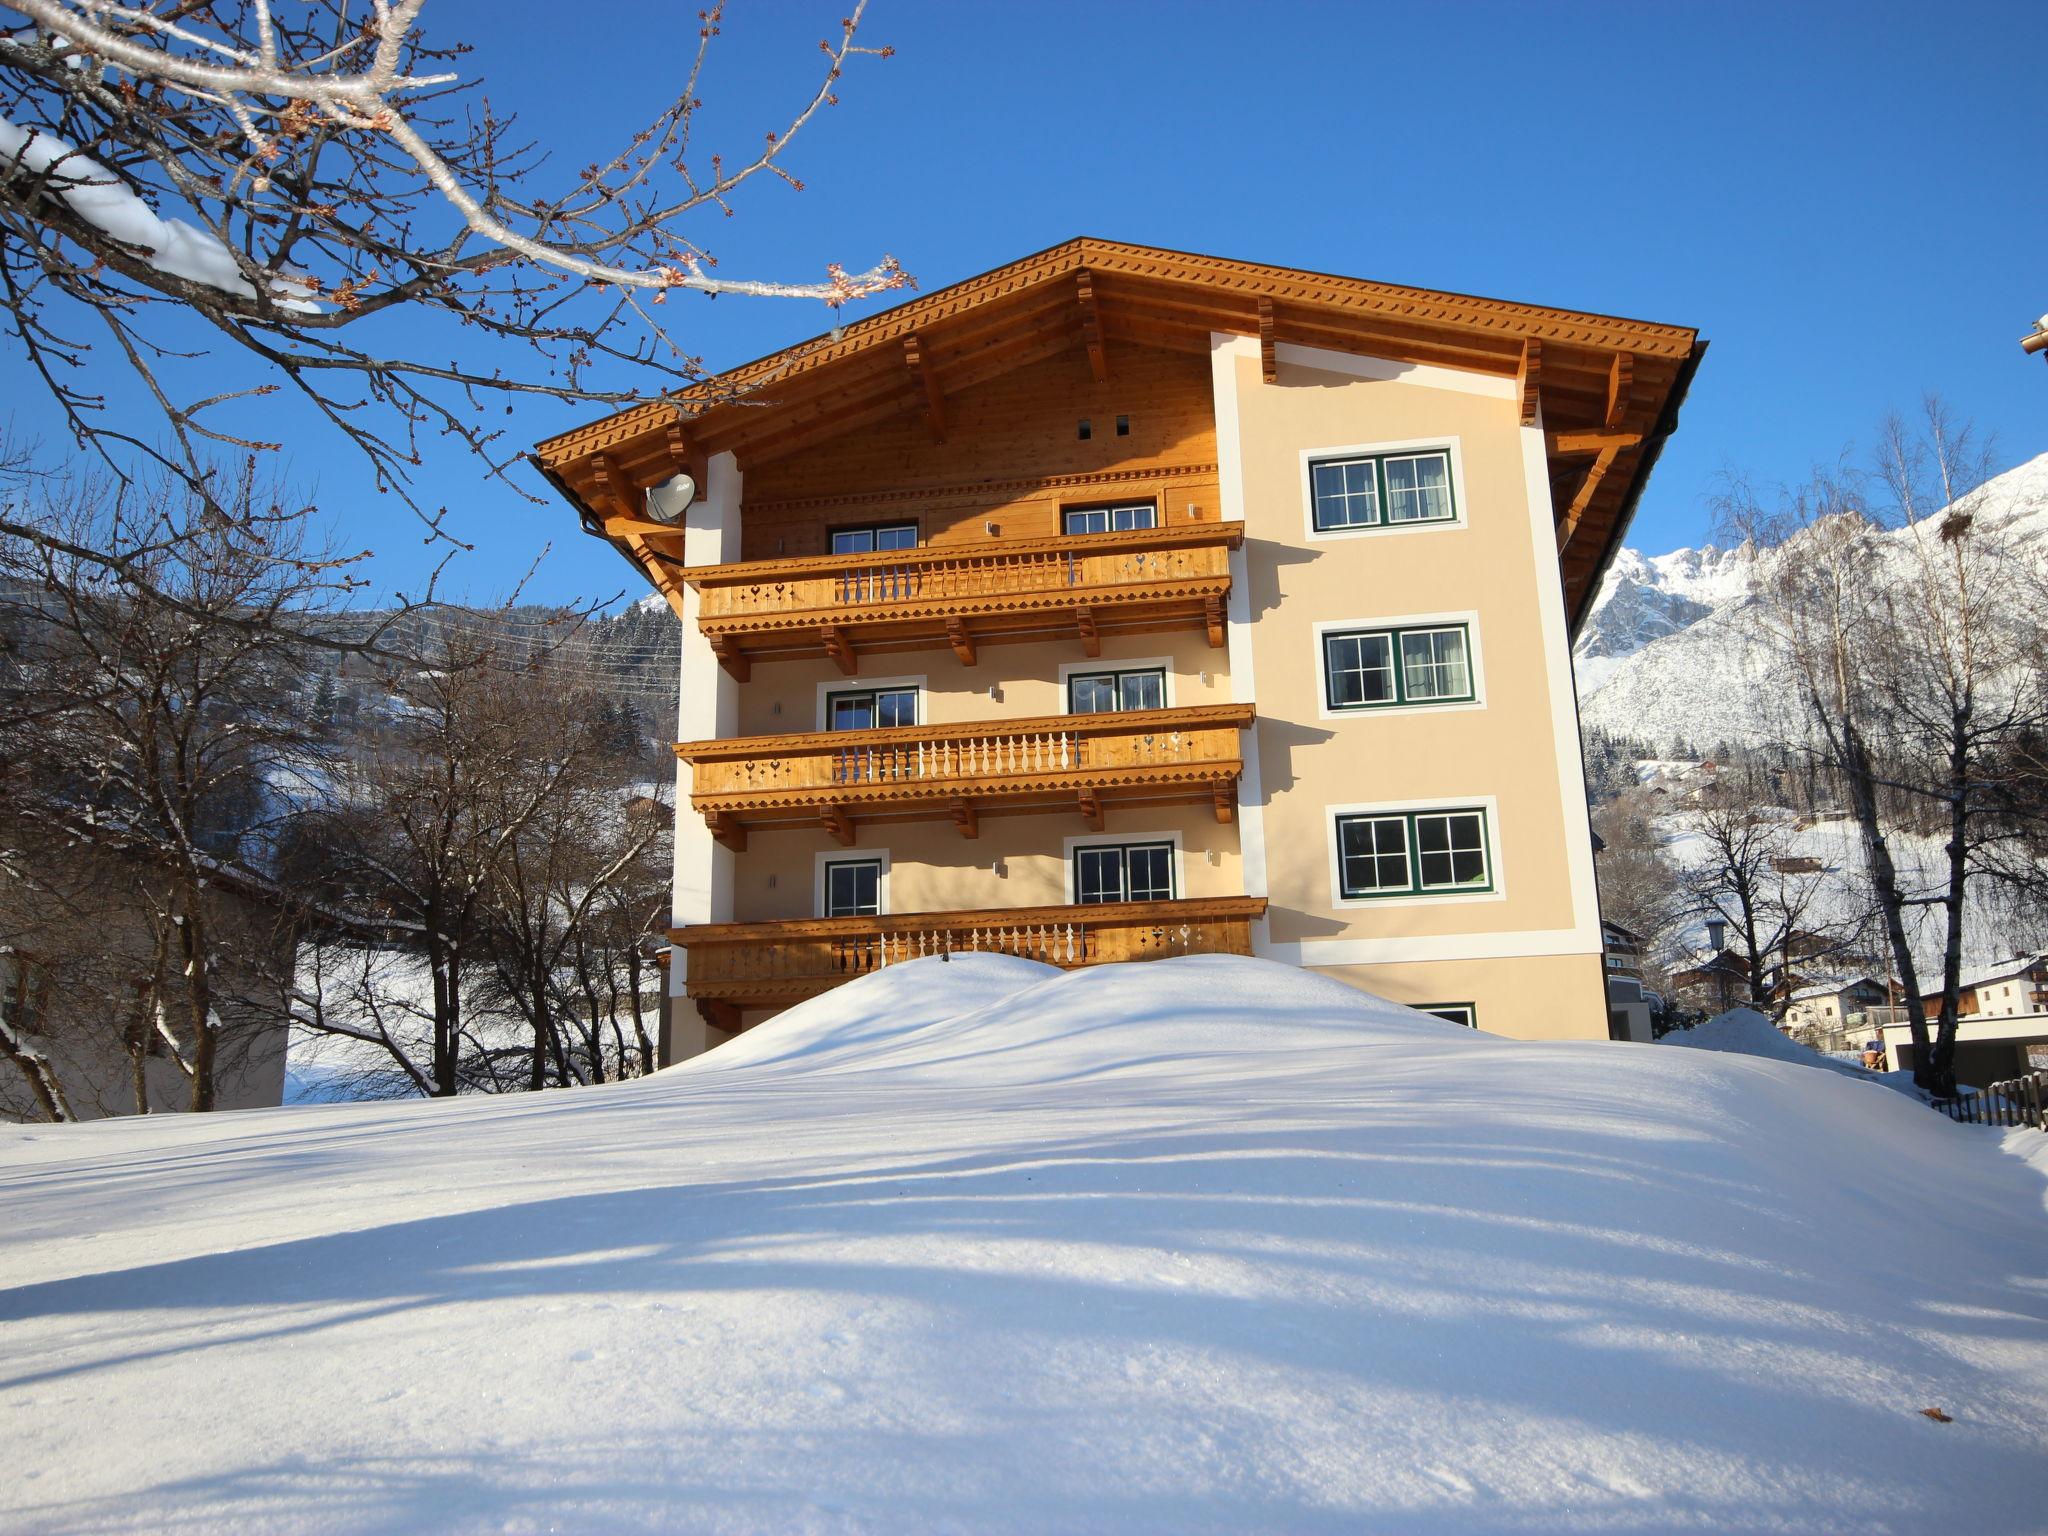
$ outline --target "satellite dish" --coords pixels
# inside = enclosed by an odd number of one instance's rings
[[[675,476],[663,486],[650,488],[645,495],[646,514],[653,521],[671,525],[681,521],[685,509],[696,499],[697,487],[693,478],[685,472]]]

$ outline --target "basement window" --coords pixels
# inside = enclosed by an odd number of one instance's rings
[[[1436,1016],[1454,1024],[1477,1030],[1476,1007],[1473,1003],[1443,1003],[1435,1004],[1416,1005],[1418,1011]]]

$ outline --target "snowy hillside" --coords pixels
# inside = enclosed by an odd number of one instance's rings
[[[1589,728],[1649,742],[1663,749],[1681,740],[1707,752],[1717,744],[1757,745],[1775,738],[1770,720],[1757,718],[1751,698],[1776,692],[1746,633],[1742,607],[1751,593],[1756,567],[1741,550],[1717,550],[1710,546],[1651,557],[1625,548],[1611,566],[1573,648],[1583,718]],[[1991,480],[1983,504],[1988,513],[2020,516],[2048,540],[2048,453]]]
[[[1295,970],[1217,956],[1059,974],[1023,961],[977,956],[899,966],[847,986],[683,1067],[615,1088],[0,1130],[0,1416],[9,1449],[0,1527],[10,1531],[1244,1531],[2017,1530],[2037,1525],[2048,1468],[2048,1229],[2041,1178],[1986,1129],[1958,1126],[1876,1084],[1796,1065],[1665,1046],[1515,1044],[1429,1019]]]

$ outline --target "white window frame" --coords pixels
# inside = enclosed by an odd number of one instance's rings
[[[1093,847],[1121,847],[1139,844],[1171,844],[1171,862],[1174,899],[1187,899],[1187,890],[1182,832],[1135,830],[1116,834],[1092,834],[1064,838],[1062,853],[1066,902],[1071,905],[1079,905],[1075,854],[1078,849]]]
[[[917,726],[930,724],[927,715],[928,692],[925,675],[889,678],[840,678],[836,681],[821,682],[816,685],[815,708],[816,732],[829,732],[828,698],[834,693],[871,692],[913,688],[918,691]]]
[[[1329,897],[1331,911],[1445,906],[1505,901],[1508,894],[1507,868],[1502,847],[1502,830],[1496,796],[1475,794],[1422,800],[1369,802],[1324,806],[1324,819]],[[1388,816],[1476,810],[1484,814],[1486,845],[1493,888],[1482,893],[1450,890],[1394,895],[1347,897],[1344,893],[1339,818],[1354,816]],[[1411,870],[1411,878],[1419,878],[1419,870]]]
[[[1472,1002],[1443,1002],[1409,1005],[1417,1011],[1443,1019],[1445,1010],[1463,1010],[1466,1016],[1463,1020],[1444,1020],[1477,1031],[1477,1005]]]
[[[879,916],[891,915],[893,909],[891,898],[891,855],[888,849],[835,849],[831,851],[815,853],[814,861],[813,913],[822,920],[826,910],[826,870],[828,865],[838,863],[879,862],[878,898]]]
[[[1120,500],[1094,501],[1059,507],[1060,537],[1089,537],[1129,531],[1156,531],[1165,526],[1165,514],[1158,497],[1145,497]],[[1141,530],[1117,530],[1112,528],[1089,534],[1069,534],[1066,523],[1071,515],[1099,512],[1113,514],[1118,511],[1132,511],[1140,508],[1149,509],[1153,515],[1151,527]]]
[[[1067,713],[1070,696],[1070,680],[1077,675],[1091,675],[1107,672],[1161,671],[1164,675],[1162,708],[1176,708],[1176,668],[1173,658],[1167,657],[1120,658],[1114,660],[1098,657],[1079,662],[1061,663],[1058,669],[1059,713]]]
[[[1317,543],[1334,540],[1451,532],[1466,528],[1470,489],[1463,466],[1460,437],[1450,435],[1415,439],[1306,448],[1300,451],[1300,488],[1304,531],[1307,540]],[[1384,521],[1386,508],[1380,507],[1382,522],[1362,527],[1322,530],[1315,525],[1312,465],[1316,462],[1370,456],[1382,456],[1434,451],[1447,453],[1450,463],[1453,516],[1450,520],[1391,523]]]
[[[1352,722],[1364,719],[1486,709],[1488,701],[1480,619],[1477,610],[1467,610],[1314,622],[1311,627],[1312,661],[1317,690],[1319,720]],[[1463,624],[1466,631],[1474,698],[1468,700],[1406,704],[1387,704],[1339,709],[1330,708],[1326,664],[1325,635],[1370,630],[1431,628]],[[1397,654],[1394,665],[1401,665]]]

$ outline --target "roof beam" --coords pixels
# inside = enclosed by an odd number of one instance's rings
[[[919,334],[914,333],[904,340],[905,361],[915,385],[924,397],[924,414],[932,442],[943,443],[947,434],[943,395],[936,376],[925,355],[923,339]]]
[[[1090,272],[1084,268],[1077,274],[1076,285],[1081,317],[1081,331],[1094,379],[1099,384],[1108,384],[1110,377],[1100,315]]]
[[[1278,382],[1276,351],[1276,329],[1274,309],[1271,299],[1261,296],[1257,303],[1259,341],[1263,382],[1273,384]]]
[[[1547,434],[1547,448],[1552,456],[1586,456],[1620,451],[1641,445],[1643,434],[1600,430],[1596,431],[1560,431]]]
[[[1542,342],[1532,338],[1524,342],[1517,374],[1517,385],[1520,401],[1520,421],[1525,426],[1532,426],[1537,422],[1540,406],[1540,392],[1542,352]]]

